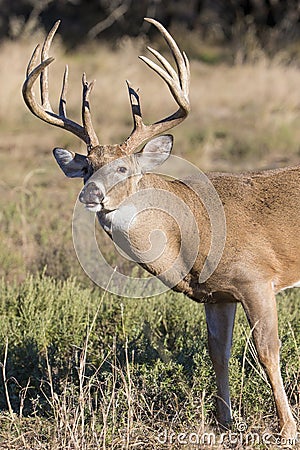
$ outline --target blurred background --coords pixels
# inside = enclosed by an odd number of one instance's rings
[[[205,0],[141,0],[137,2],[132,0],[100,0],[96,1],[78,0],[1,0],[1,12],[0,33],[2,39],[8,37],[16,39],[25,34],[29,34],[41,27],[47,30],[59,16],[64,22],[65,26],[61,32],[64,42],[72,47],[87,41],[97,39],[112,41],[127,36],[135,37],[143,35],[148,29],[149,25],[143,23],[143,17],[155,17],[169,28],[180,27],[184,30],[194,31],[201,41],[226,44],[231,43],[251,30],[258,42],[266,49],[271,52],[277,51],[299,40],[299,2],[295,0]]]

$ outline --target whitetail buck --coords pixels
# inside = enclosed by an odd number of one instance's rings
[[[272,387],[282,436],[293,439],[296,434],[296,424],[290,408],[281,377],[279,359],[280,342],[278,336],[277,316],[275,294],[288,287],[298,286],[300,278],[300,166],[272,170],[237,174],[213,173],[207,175],[221,199],[226,217],[227,234],[224,250],[217,268],[205,282],[199,283],[199,277],[209,251],[211,232],[207,213],[198,195],[185,183],[168,179],[148,171],[164,162],[170,154],[172,147],[172,137],[168,135],[157,136],[182,122],[189,114],[189,64],[186,55],[179,50],[174,40],[161,24],[152,19],[145,19],[156,26],[167,42],[175,59],[177,71],[159,52],[149,48],[150,52],[159,60],[161,67],[145,57],[140,58],[165,81],[179,108],[176,112],[161,121],[148,125],[143,124],[138,93],[128,84],[134,127],[132,133],[121,145],[100,145],[92,125],[89,103],[89,95],[93,86],[83,75],[82,126],[66,117],[66,104],[67,70],[64,77],[58,115],[51,109],[48,92],[48,66],[54,59],[48,57],[50,45],[59,23],[55,24],[45,40],[41,54],[41,63],[37,65],[37,47],[29,63],[23,89],[24,100],[30,111],[45,122],[68,130],[84,141],[87,146],[87,157],[58,147],[54,151],[54,155],[63,172],[69,177],[83,177],[85,185],[79,199],[92,211],[97,212],[100,223],[111,236],[116,212],[122,211],[122,202],[137,192],[148,189],[164,191],[176,196],[190,208],[196,220],[200,239],[200,243],[193,266],[174,286],[175,290],[182,292],[195,301],[205,303],[210,354],[216,375],[218,417],[221,424],[227,425],[231,420],[228,369],[236,307],[238,301],[242,304],[250,324],[259,358],[265,369]],[[166,271],[177,255],[182,242],[179,231],[164,213],[151,208],[136,217],[130,230],[133,253],[140,254],[146,249],[150,231],[159,228],[164,231],[167,243],[163,255],[146,262],[140,259],[140,263],[151,273],[159,276]],[[41,104],[34,98],[33,85],[40,75]],[[192,248],[195,235],[191,237],[188,226],[181,231],[189,236],[188,245]],[[153,137],[141,151],[139,145]],[[162,276],[163,281],[172,286],[172,281]],[[190,249],[183,247],[183,254],[188,254]],[[101,177],[97,176],[98,169],[102,169]]]

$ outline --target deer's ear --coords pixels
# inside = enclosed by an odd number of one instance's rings
[[[55,148],[53,151],[54,156],[58,164],[64,173],[68,177],[73,178],[77,177],[82,178],[86,175],[88,168],[88,163],[87,158],[83,155],[76,153],[70,151],[65,149],[59,148]]]
[[[138,163],[142,170],[142,172],[147,172],[160,165],[167,160],[170,155],[172,149],[173,143],[173,135],[163,135],[153,139],[147,143],[141,151],[135,154],[135,156],[137,159]]]

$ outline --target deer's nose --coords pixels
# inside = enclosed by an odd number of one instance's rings
[[[90,182],[83,188],[79,196],[79,201],[85,204],[99,203],[103,200],[104,196],[102,191],[101,190],[94,182]]]

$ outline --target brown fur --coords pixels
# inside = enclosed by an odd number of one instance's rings
[[[298,214],[300,210],[300,167],[295,167],[257,173],[237,174],[209,174],[210,178],[222,202],[226,219],[227,230],[225,247],[217,268],[205,282],[199,284],[199,276],[209,253],[211,237],[211,226],[207,212],[201,201],[201,196],[206,195],[204,186],[197,182],[192,188],[198,190],[199,198],[194,191],[181,182],[172,182],[151,174],[142,176],[142,170],[136,178],[137,160],[130,156],[142,143],[182,122],[189,112],[189,63],[185,54],[180,51],[173,39],[160,23],[152,19],[145,19],[155,26],[165,38],[176,61],[177,73],[161,55],[154,53],[161,63],[163,69],[147,58],[141,57],[166,82],[179,109],[174,113],[158,122],[146,126],[143,122],[138,92],[128,85],[134,127],[132,133],[123,144],[101,146],[93,129],[89,107],[89,96],[93,86],[83,77],[83,126],[67,118],[65,114],[67,71],[64,76],[59,114],[49,113],[48,73],[47,68],[54,58],[48,58],[51,42],[58,26],[58,21],[47,36],[44,43],[41,64],[34,68],[37,62],[37,48],[29,64],[22,92],[26,104],[31,112],[44,121],[72,132],[86,143],[89,150],[87,158],[59,148],[54,150],[54,156],[66,175],[72,177],[82,177],[85,181],[100,168],[125,156],[132,176],[123,180],[114,164],[107,168],[105,177],[98,186],[94,183],[86,191],[87,204],[103,210],[99,217],[117,208],[118,204],[135,192],[151,187],[154,191],[160,189],[173,194],[189,207],[196,220],[198,228],[197,236],[189,221],[185,221],[184,208],[178,208],[178,214],[183,220],[183,226],[179,227],[165,212],[149,210],[139,214],[130,230],[130,238],[136,254],[146,251],[149,246],[148,238],[153,228],[163,230],[167,239],[166,251],[150,263],[141,262],[150,272],[160,276],[167,285],[174,286],[172,274],[163,274],[176,260],[184,236],[188,236],[178,270],[184,267],[196,240],[200,238],[199,251],[192,267],[174,288],[195,300],[205,302],[210,355],[215,369],[218,392],[218,414],[221,423],[226,424],[231,420],[228,369],[236,302],[241,302],[248,317],[259,358],[265,368],[272,387],[282,434],[289,439],[296,436],[296,424],[291,412],[283,386],[279,365],[279,346],[275,294],[283,288],[291,286],[300,280],[300,222]],[[150,161],[153,156],[163,159],[170,143],[170,136],[166,135],[150,147]],[[44,81],[41,85],[43,105],[38,104],[33,92],[33,85],[41,73]],[[122,181],[110,189],[111,179]]]
[[[209,339],[209,346],[216,373],[219,396],[219,419],[224,424],[230,416],[224,405],[228,389],[228,360],[224,364],[220,362],[224,356],[224,346],[230,347],[234,315],[234,311],[228,302],[241,302],[248,317],[259,357],[267,372],[273,391],[282,434],[286,437],[295,437],[296,425],[289,407],[282,383],[279,366],[279,346],[275,294],[282,289],[292,285],[300,280],[300,221],[296,212],[300,210],[300,166],[295,167],[251,173],[234,174],[214,173],[208,175],[220,197],[225,211],[227,231],[225,248],[218,266],[209,279],[203,284],[198,284],[198,278],[208,253],[210,241],[210,226],[206,210],[196,194],[183,183],[166,180],[158,175],[148,174],[142,177],[135,189],[142,190],[150,187],[171,192],[188,204],[197,221],[200,237],[200,244],[198,256],[191,270],[174,288],[195,300],[219,305],[218,314],[214,316],[214,326],[209,320],[210,314],[209,303],[206,307],[208,321]],[[148,244],[148,238],[153,227],[164,230],[168,243],[166,250],[162,256],[150,264],[142,265],[153,274],[159,275],[172,265],[179,252],[180,242],[180,230],[161,212],[146,211],[138,216],[130,236],[135,247],[143,252]],[[123,191],[119,186],[118,196],[120,201],[129,194],[128,189]],[[172,279],[161,277],[166,284],[172,283]],[[226,328],[229,322],[231,328]],[[188,227],[184,232],[189,233]]]

